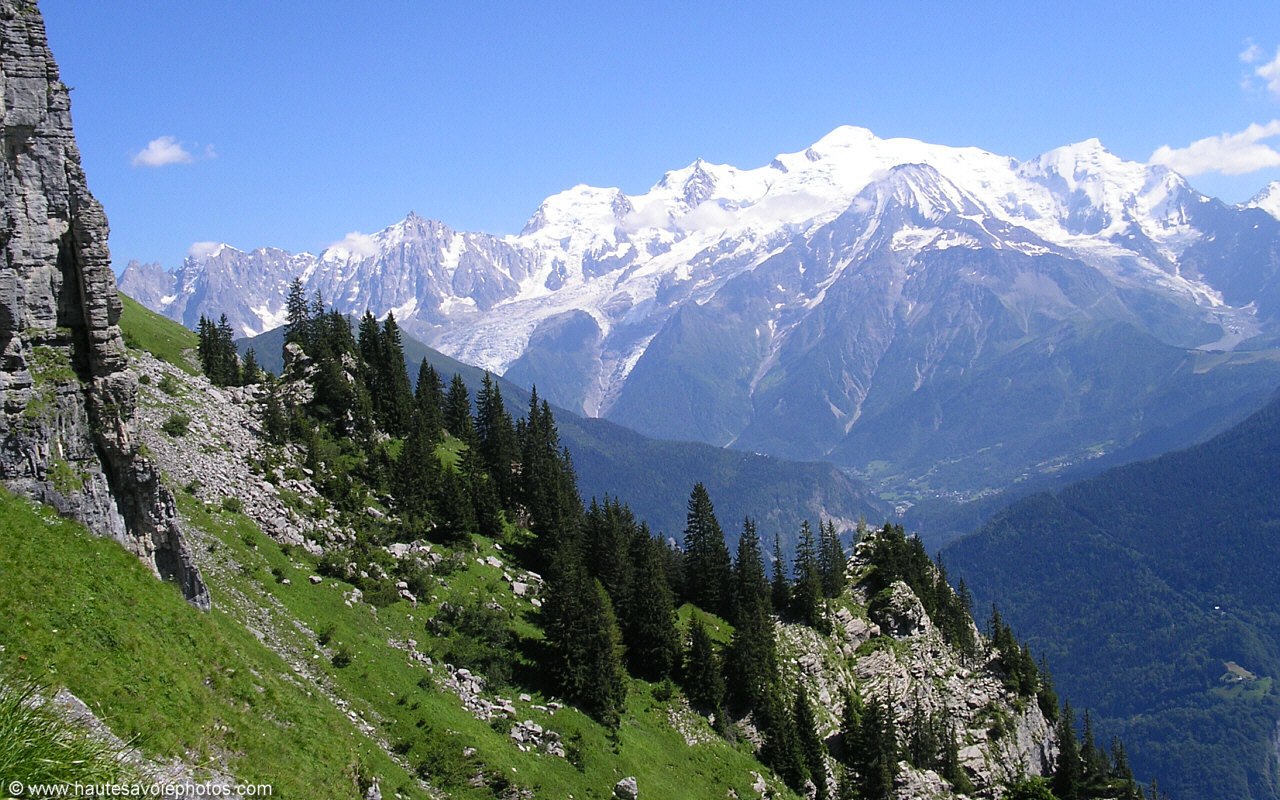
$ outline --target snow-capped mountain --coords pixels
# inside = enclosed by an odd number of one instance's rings
[[[247,335],[281,324],[287,285],[296,277],[342,311],[394,313],[403,328],[449,355],[538,387],[561,405],[614,419],[656,436],[699,439],[803,458],[827,457],[867,469],[886,460],[909,470],[932,470],[940,441],[953,449],[1004,448],[1004,477],[1125,448],[1160,426],[1178,425],[1211,407],[1238,409],[1280,378],[1269,357],[1207,353],[1273,337],[1280,308],[1280,225],[1274,217],[1206,198],[1166,168],[1123,161],[1093,139],[1023,162],[983,151],[876,137],[864,128],[841,127],[806,149],[751,170],[699,161],[666,174],[644,195],[580,185],[545,199],[518,236],[461,233],[414,215],[371,236],[351,237],[316,256],[263,249],[247,253],[223,245],[167,274],[152,266],[131,265],[120,278],[123,291],[187,325],[223,313]],[[1110,358],[1121,340],[1161,366],[1128,394],[1092,409],[1100,385],[1060,358]],[[962,397],[985,387],[1004,397],[1029,370],[1039,376],[1048,363],[1060,376],[1039,389],[1046,396],[1003,411],[1035,422],[1034,431],[977,430],[988,415]],[[972,471],[984,460],[957,451],[946,457]],[[1276,212],[1280,202],[1266,192],[1250,205]],[[1232,391],[1215,389],[1229,373]]]

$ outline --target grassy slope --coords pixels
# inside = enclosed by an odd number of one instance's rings
[[[20,675],[67,686],[97,710],[116,732],[150,754],[225,764],[244,781],[274,783],[277,797],[352,797],[356,773],[381,776],[384,794],[421,795],[412,776],[396,764],[250,631],[267,629],[277,651],[311,661],[313,672],[415,767],[429,763],[431,780],[459,798],[492,797],[491,790],[468,787],[465,779],[480,769],[532,789],[537,797],[608,798],[618,779],[633,774],[646,796],[694,798],[751,797],[754,772],[765,771],[746,750],[709,735],[705,743],[688,745],[672,723],[673,712],[710,734],[707,722],[680,710],[680,698],[658,701],[647,683],[632,680],[626,713],[616,737],[571,707],[548,713],[532,707],[547,704],[535,669],[516,672],[515,684],[495,692],[508,699],[528,691],[532,701],[515,701],[519,720],[531,720],[560,733],[575,758],[520,751],[509,735],[511,721],[477,721],[453,694],[435,688],[426,667],[389,643],[411,639],[438,664],[450,643],[431,634],[426,623],[445,600],[492,599],[513,612],[510,624],[525,651],[536,651],[541,634],[533,607],[512,594],[499,569],[476,562],[480,556],[507,557],[486,540],[477,539],[416,609],[404,600],[376,611],[364,604],[346,605],[347,584],[328,578],[314,586],[315,560],[303,551],[279,546],[244,516],[206,505],[174,487],[187,527],[204,532],[200,549],[215,608],[205,615],[188,606],[172,586],[161,584],[119,546],[5,494],[0,505],[0,608],[12,610],[0,619],[1,662]],[[125,316],[130,344],[178,357],[171,343],[183,341],[174,324],[151,315]],[[344,649],[353,655],[349,666],[334,667],[331,655]],[[792,797],[776,780],[768,780],[777,797]]]
[[[186,351],[195,349],[198,344],[198,337],[196,333],[146,308],[128,296],[120,293],[123,309],[120,324],[128,346],[148,351],[157,358],[179,367],[190,374],[198,374],[199,370],[187,356]]]
[[[83,527],[7,494],[0,495],[0,609],[0,641],[4,646],[3,665],[19,677],[66,686],[85,701],[121,736],[150,755],[227,765],[245,781],[273,783],[282,797],[350,795],[357,764],[386,775],[403,774],[331,706],[321,701],[294,677],[286,665],[224,611],[203,614],[187,604],[173,586],[158,582],[136,558],[112,541],[93,536]]]

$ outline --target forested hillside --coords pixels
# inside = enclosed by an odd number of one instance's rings
[[[1268,798],[1276,796],[1274,734],[1280,702],[1272,683],[1280,669],[1280,542],[1280,401],[1274,401],[1242,423],[1200,446],[1108,472],[1057,492],[1029,497],[996,516],[976,534],[943,551],[949,567],[968,581],[980,605],[998,597],[1002,612],[1038,653],[1046,653],[1061,687],[1074,699],[1095,709],[1098,728],[1122,735],[1131,746],[1138,774],[1157,775],[1172,798]]]

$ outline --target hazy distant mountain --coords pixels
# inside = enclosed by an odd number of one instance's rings
[[[132,264],[121,277],[122,289],[185,324],[223,313],[246,334],[281,323],[285,291],[295,276],[341,310],[395,313],[403,328],[446,354],[505,375],[518,384],[552,387],[558,405],[613,420],[655,437],[696,440],[799,459],[831,458],[911,497],[939,493],[970,495],[1124,450],[1145,435],[1163,431],[1171,447],[1199,441],[1260,405],[1280,379],[1280,355],[1270,347],[1280,326],[1280,221],[1259,207],[1229,206],[1201,195],[1169,169],[1121,161],[1093,139],[1023,162],[971,148],[950,148],[843,127],[806,149],[750,171],[700,161],[667,174],[644,195],[579,186],[546,199],[517,237],[461,233],[414,215],[371,236],[353,236],[317,255],[218,246],[170,273]]]
[[[1141,777],[1155,777],[1173,799],[1280,798],[1275,732],[1280,713],[1280,695],[1272,684],[1280,672],[1280,451],[1280,399],[1231,429],[1196,447],[1110,471],[1057,492],[1026,498],[994,517],[982,530],[942,551],[950,572],[973,587],[977,609],[997,599],[1002,616],[1039,652],[1046,652],[1059,687],[1077,703],[1091,708],[1103,735],[1120,734]]]

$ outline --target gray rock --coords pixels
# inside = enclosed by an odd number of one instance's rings
[[[637,779],[633,776],[629,776],[624,778],[616,783],[613,792],[613,797],[617,800],[638,800],[638,788]]]
[[[4,86],[0,115],[0,201],[5,227],[0,242],[5,267],[0,273],[0,439],[0,477],[11,490],[54,506],[60,513],[77,518],[98,534],[116,539],[162,578],[178,583],[185,597],[197,607],[209,609],[210,597],[180,529],[174,501],[154,464],[140,455],[136,415],[137,381],[129,366],[118,322],[122,310],[107,245],[108,227],[104,211],[89,191],[72,130],[69,94],[48,47],[41,14],[33,3],[0,0],[0,85]]]

